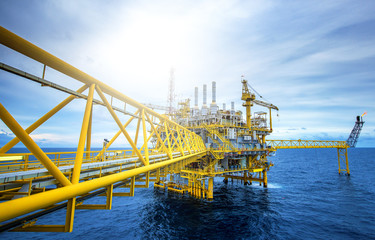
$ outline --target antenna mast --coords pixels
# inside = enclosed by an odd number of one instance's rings
[[[174,108],[175,96],[174,89],[175,91],[174,81],[175,79],[174,74],[174,70],[173,66],[170,70],[169,87],[167,103],[168,109],[167,115],[172,116]]]

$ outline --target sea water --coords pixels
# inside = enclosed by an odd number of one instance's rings
[[[375,148],[348,149],[351,176],[338,175],[337,149],[324,149],[278,150],[276,156],[270,159],[275,165],[268,173],[269,187],[264,188],[255,183],[247,187],[238,182],[224,184],[221,178],[215,178],[213,201],[201,200],[164,191],[151,187],[147,189],[135,189],[135,197],[113,197],[112,210],[76,210],[73,233],[33,233],[11,232],[0,233],[0,239],[375,239]],[[38,224],[64,224],[66,211],[60,210],[38,220]],[[105,197],[90,198],[87,203],[105,204]]]

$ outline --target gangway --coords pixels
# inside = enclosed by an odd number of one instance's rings
[[[274,150],[281,149],[296,149],[319,148],[337,148],[338,164],[338,170],[339,174],[344,173],[350,176],[350,171],[349,166],[347,150],[350,146],[348,145],[346,141],[335,141],[313,140],[304,140],[298,139],[300,140],[266,140],[267,144]],[[340,167],[345,165],[345,168]]]

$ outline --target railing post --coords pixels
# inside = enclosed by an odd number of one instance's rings
[[[25,155],[24,158],[25,162],[24,163],[24,171],[26,171],[28,169],[29,165],[29,155]]]

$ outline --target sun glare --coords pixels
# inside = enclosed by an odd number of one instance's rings
[[[106,65],[107,72],[111,77],[106,77],[106,81],[118,87],[120,91],[129,92],[133,88],[140,87],[139,82],[142,81],[142,86],[146,86],[154,90],[158,85],[163,87],[163,100],[167,90],[170,68],[174,67],[178,69],[185,69],[189,66],[197,48],[194,47],[194,34],[190,25],[186,19],[182,17],[170,22],[169,16],[154,15],[150,16],[145,13],[138,13],[131,17],[131,21],[128,21],[122,25],[112,26],[114,32],[109,39],[108,34],[100,43],[97,39],[92,47],[96,52],[96,57]],[[119,81],[118,78],[125,79],[124,81]]]

